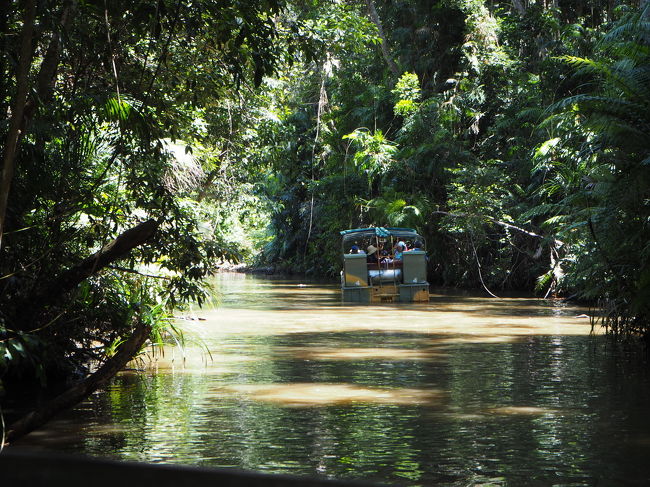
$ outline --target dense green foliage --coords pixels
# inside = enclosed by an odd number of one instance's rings
[[[586,297],[605,309],[604,323],[617,333],[648,334],[650,314],[648,115],[648,24],[635,4],[620,2],[561,3],[458,0],[261,2],[171,1],[43,1],[5,1],[0,8],[0,108],[8,117],[1,127],[6,208],[0,207],[0,378],[15,378],[19,372],[44,377],[60,369],[64,374],[111,355],[138,322],[167,323],[168,309],[205,298],[201,281],[222,262],[247,259],[289,271],[332,277],[339,273],[339,230],[366,225],[411,226],[427,237],[430,281],[436,284],[484,288],[492,293],[515,289]],[[128,240],[121,254],[74,281],[70,275],[109,249],[108,243]],[[144,224],[156,230],[139,240],[127,238]]]
[[[342,30],[350,10],[357,10],[356,36],[328,44],[325,54],[298,67],[272,87],[270,96],[277,118],[258,131],[261,146],[272,149],[266,154],[273,185],[267,184],[273,204],[272,226],[274,238],[264,252],[266,261],[287,269],[334,276],[338,271],[338,230],[367,225],[412,225],[427,237],[430,259],[429,280],[437,284],[484,288],[493,294],[503,290],[536,290],[542,295],[574,296],[590,300],[605,311],[604,322],[617,332],[645,334],[648,330],[647,217],[647,27],[635,4],[563,4],[553,8],[543,3],[489,3],[454,0],[442,2],[374,2],[381,24],[384,44],[398,69],[397,75],[380,53],[376,20],[367,14],[365,3],[341,5],[326,15],[315,9],[316,22],[337,17],[336,34]],[[332,29],[326,22],[319,29]]]
[[[226,156],[233,148],[244,143],[239,128],[246,96],[285,54],[290,27],[282,31],[274,18],[280,11],[282,2],[235,3],[167,1],[151,2],[94,1],[38,2],[4,2],[0,14],[2,34],[0,105],[9,118],[2,128],[2,138],[8,141],[19,110],[21,87],[26,89],[27,97],[15,161],[15,174],[11,182],[0,253],[0,379],[63,376],[109,356],[139,322],[154,324],[153,336],[161,337],[168,321],[167,310],[191,300],[201,302],[206,295],[201,282],[223,259],[238,261],[241,250],[225,240],[218,208],[236,182],[227,179]],[[70,286],[71,276],[93,254],[88,279]],[[118,258],[103,264],[97,257],[119,241],[123,243]],[[156,231],[140,237],[143,221]],[[20,64],[27,66],[27,77],[21,80]],[[30,33],[26,28],[32,21],[35,27]]]
[[[540,156],[536,169],[545,173],[545,181],[538,189],[542,202],[528,214],[544,215],[546,228],[567,242],[563,260],[566,283],[579,291],[583,296],[598,299],[604,309],[603,324],[616,333],[647,333],[650,319],[650,207],[650,115],[650,53],[647,41],[650,37],[650,26],[639,14],[626,17],[601,40],[593,59],[567,56],[564,60],[575,67],[579,75],[586,81],[579,94],[566,98],[551,108],[555,113],[542,124],[556,136],[545,143],[548,152]]]

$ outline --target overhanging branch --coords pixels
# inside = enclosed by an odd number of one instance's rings
[[[455,218],[474,218],[478,217],[483,218],[493,223],[519,232],[535,238],[546,239],[550,238],[524,229],[515,225],[495,219],[495,218],[485,215],[477,215],[465,213],[452,213],[438,210],[431,213],[434,214],[438,214]],[[551,238],[555,247],[558,248],[565,244],[562,241],[554,238]]]

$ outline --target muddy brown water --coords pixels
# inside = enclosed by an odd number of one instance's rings
[[[337,286],[296,280],[264,279],[238,274],[221,274],[215,280],[215,302],[205,309],[189,311],[179,322],[189,339],[183,348],[170,348],[144,369],[121,373],[107,388],[17,444],[23,446],[138,461],[238,468],[255,471],[416,485],[470,486],[567,485],[650,485],[650,376],[645,356],[637,350],[611,344],[602,334],[591,335],[589,321],[581,316],[585,310],[557,302],[531,298],[495,298],[433,290],[429,304],[342,304]]]

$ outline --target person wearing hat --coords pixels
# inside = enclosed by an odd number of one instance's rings
[[[367,262],[370,263],[377,263],[379,262],[378,255],[378,248],[372,245],[367,246]]]

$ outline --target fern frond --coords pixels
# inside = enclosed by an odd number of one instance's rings
[[[527,222],[533,218],[545,215],[556,213],[560,208],[557,204],[553,203],[546,203],[534,207],[522,214],[521,217],[523,220]]]
[[[567,64],[573,68],[576,75],[597,75],[606,78],[610,76],[611,71],[609,66],[605,63],[597,60],[574,56],[566,55],[554,58]]]
[[[546,220],[541,224],[546,227],[550,227],[552,226],[570,221],[571,217],[568,215],[558,215],[551,217]]]

